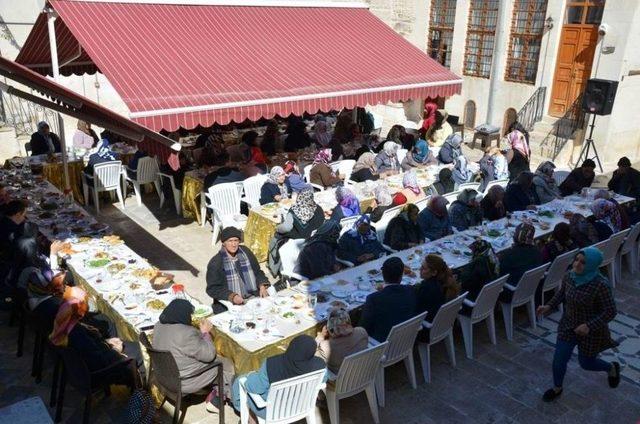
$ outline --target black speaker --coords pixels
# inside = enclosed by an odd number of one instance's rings
[[[583,95],[582,108],[585,112],[598,115],[608,115],[611,113],[618,85],[618,81],[598,79],[589,79],[587,82],[586,88]]]

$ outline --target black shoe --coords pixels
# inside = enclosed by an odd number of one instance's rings
[[[544,393],[542,398],[544,402],[550,402],[561,396],[562,392],[562,388],[558,391],[557,392],[554,388],[548,390]]]
[[[621,379],[620,368],[620,364],[617,362],[612,362],[612,366],[614,367],[615,371],[615,375],[613,376],[609,375],[608,378],[608,383],[611,388],[617,388],[619,384]]]

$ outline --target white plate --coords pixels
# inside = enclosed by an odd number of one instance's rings
[[[344,307],[345,309],[349,309],[349,303],[348,303],[344,300],[340,299],[336,299],[336,300],[331,301],[326,304],[328,306],[328,310],[332,309],[330,308],[340,307]]]
[[[264,312],[268,310],[272,307],[272,303],[270,300],[261,298],[256,298],[252,299],[249,299],[246,303],[246,307],[250,308],[257,312]]]
[[[192,317],[197,319],[204,318],[205,318],[213,314],[212,306],[200,304],[198,305],[194,305],[194,314],[192,314]],[[196,313],[199,309],[202,313]]]
[[[352,292],[350,297],[352,301],[355,301],[360,303],[364,303],[369,293],[368,291],[358,290],[359,291]]]
[[[332,295],[338,298],[345,298],[349,296],[350,295],[350,291],[341,289],[335,289],[331,291],[331,293]]]

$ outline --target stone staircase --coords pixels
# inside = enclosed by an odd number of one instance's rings
[[[572,160],[579,154],[579,150],[574,153],[574,145],[579,144],[582,139],[582,130],[580,129],[573,131],[569,130],[569,125],[565,125],[561,122],[562,118],[552,117],[548,115],[544,115],[541,121],[535,123],[533,130],[530,133],[530,142],[532,169],[540,163],[547,160],[553,161],[559,168],[567,168],[572,167]]]

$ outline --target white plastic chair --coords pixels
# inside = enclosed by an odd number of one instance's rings
[[[391,247],[384,244],[384,239],[388,225],[389,225],[390,221],[398,215],[404,205],[391,208],[384,211],[380,220],[372,225],[376,226],[375,227],[378,239],[383,246],[388,250],[395,252]]]
[[[486,195],[492,187],[498,185],[504,188],[506,188],[508,184],[508,179],[502,179],[500,180],[494,180],[488,183],[486,187],[485,188],[484,194]]]
[[[401,165],[408,152],[408,150],[407,149],[399,148],[396,153],[399,162]]]
[[[229,226],[233,226],[243,231],[247,218],[240,214],[240,197],[236,183],[222,183],[211,186],[205,195],[208,202],[207,208],[212,210],[212,225],[213,229],[212,244],[216,242],[218,237],[219,227],[225,228]],[[205,216],[202,217],[204,222]]]
[[[239,385],[240,389],[240,409],[241,424],[248,424],[249,414],[248,397],[252,400],[259,409],[265,409],[266,414],[265,419],[258,417],[259,424],[281,424],[292,423],[305,418],[308,424],[316,424],[315,410],[316,400],[327,370],[323,369],[274,383],[270,387],[266,401],[259,395],[247,392],[245,385],[247,377],[240,377]]]
[[[504,320],[507,339],[511,341],[513,338],[513,309],[526,304],[531,326],[534,330],[537,326],[535,312],[535,296],[536,290],[548,267],[549,263],[543,265],[525,272],[522,276],[516,287],[509,284],[505,283],[504,287],[513,292],[512,300],[508,303],[501,301],[500,302]]]
[[[83,192],[86,206],[88,206],[89,198],[89,191],[93,191],[93,197],[97,215],[99,213],[99,197],[98,193],[103,192],[110,192],[115,191],[122,207],[124,210],[124,201],[121,184],[122,174],[122,165],[121,161],[109,161],[111,162],[102,163],[95,165],[93,169],[94,172],[93,177],[83,173]]]
[[[304,246],[305,239],[288,239],[279,249],[279,253],[281,261],[281,268],[280,272],[283,279],[287,281],[293,279],[300,281],[308,280],[308,278],[298,273],[298,258]]]
[[[345,181],[349,180],[356,162],[355,160],[349,159],[345,159],[341,161],[340,161],[338,165],[338,171],[340,175],[340,176],[344,176]]]
[[[442,198],[443,197],[449,202],[447,205],[447,209],[449,209],[450,205],[456,200],[461,191],[453,191],[455,192],[448,193],[443,195]]]
[[[321,186],[317,184],[315,184],[311,182],[310,174],[311,168],[315,165],[311,164],[305,166],[303,170],[304,178],[308,184],[309,184],[315,189],[320,191],[324,191],[324,187]]]
[[[553,174],[553,177],[555,182],[558,186],[567,178],[570,173],[570,171],[562,170],[555,170]]]
[[[467,294],[466,292],[441,306],[431,323],[425,320],[421,323],[424,328],[429,330],[429,337],[427,342],[422,342],[418,343],[418,351],[420,356],[425,382],[430,383],[431,379],[430,358],[430,347],[446,338],[446,348],[452,368],[456,366],[454,339],[453,338],[453,326],[459,311]]]
[[[373,418],[373,422],[377,424],[380,422],[379,418],[378,403],[376,397],[375,381],[381,366],[381,361],[389,343],[385,342],[348,356],[344,360],[337,375],[326,386],[323,390],[325,392],[329,414],[331,424],[339,424],[339,401],[359,393],[365,391]]]
[[[372,112],[370,112],[374,118],[374,130],[371,132],[380,135],[384,120],[383,115]]]
[[[427,205],[431,197],[429,194],[426,198],[416,201],[415,204],[418,207],[419,211],[422,211]]]
[[[130,181],[133,186],[138,206],[142,206],[141,191],[141,185],[150,183],[154,184],[160,198],[160,207],[162,207],[164,203],[164,194],[161,187],[158,163],[155,158],[149,157],[144,157],[139,159],[137,169],[132,171],[127,165],[123,174],[125,181],[123,189],[123,193],[126,197],[126,181]],[[136,177],[132,179],[129,175],[129,173],[135,173]]]
[[[603,260],[600,267],[606,267],[608,276],[612,287],[615,287],[616,283],[616,276],[617,272],[616,268],[617,262],[617,254],[626,237],[630,230],[628,229],[614,234],[608,239],[598,243],[593,246],[601,250],[603,255]]]
[[[345,232],[351,229],[356,221],[362,216],[360,215],[349,216],[351,217],[342,218],[340,221],[341,231],[341,235]]]
[[[250,177],[242,181],[242,185],[244,193],[244,196],[241,200],[245,201],[249,206],[250,208],[259,207],[260,205],[260,201],[261,189],[264,183],[268,180],[267,175],[259,174],[252,177]]]
[[[542,297],[541,304],[545,305],[544,296],[546,292],[554,290],[558,288],[562,282],[564,277],[566,274],[569,267],[572,263],[579,249],[576,249],[560,255],[556,257],[547,270],[545,278],[542,287]]]
[[[458,314],[458,320],[462,330],[466,355],[468,359],[473,359],[473,325],[482,321],[486,320],[487,327],[491,343],[496,345],[496,336],[494,310],[500,293],[503,289],[503,287],[507,280],[509,275],[507,274],[485,285],[481,290],[474,302],[464,298],[463,304],[473,309],[470,315]]]
[[[377,375],[375,383],[378,403],[381,407],[385,407],[385,368],[395,364],[403,360],[412,389],[416,389],[417,385],[413,353],[413,348],[419,330],[428,312],[424,312],[392,327],[386,341],[388,345]],[[379,343],[374,339],[370,338],[370,345]]]
[[[629,270],[631,274],[636,274],[638,267],[638,248],[639,250],[638,239],[640,236],[640,222],[631,228],[627,236],[618,253],[617,260],[617,267],[618,273],[617,278],[621,280],[622,274],[622,261],[623,257],[629,255],[628,257]]]
[[[474,182],[466,182],[468,183],[463,183],[457,186],[457,191],[461,191],[465,189],[472,189],[478,191],[479,186],[480,188],[480,183]]]
[[[181,204],[182,192],[177,187],[173,176],[162,172],[158,172],[158,176],[162,179],[166,179],[170,184],[173,196],[176,212],[178,216],[182,216]],[[161,205],[163,204],[161,199]]]

